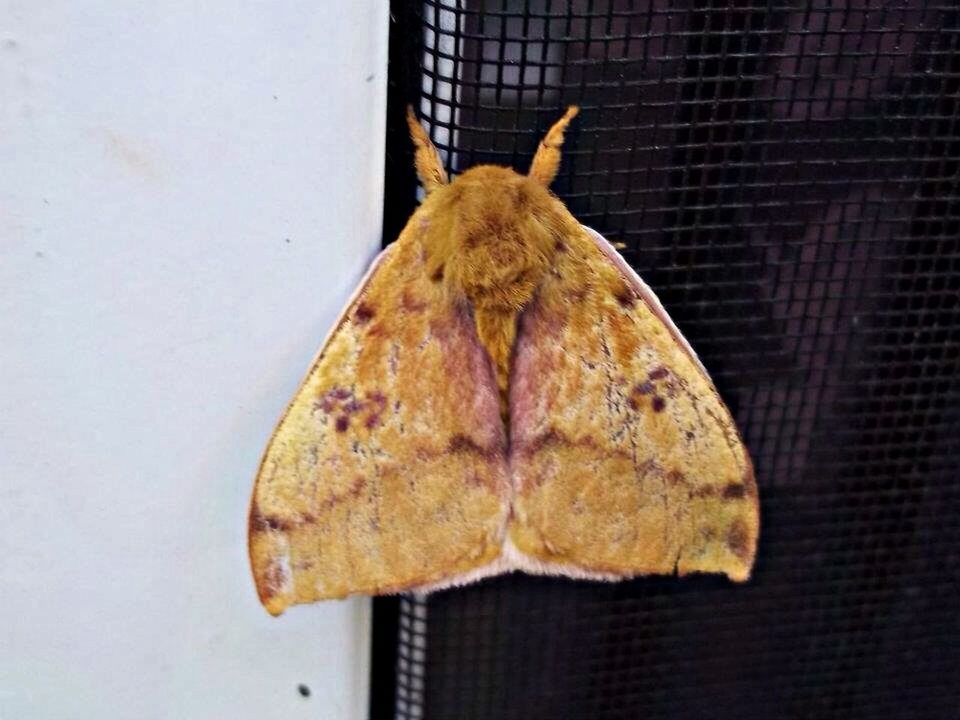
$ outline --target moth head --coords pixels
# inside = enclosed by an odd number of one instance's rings
[[[547,190],[559,167],[563,132],[578,110],[572,106],[542,140],[527,175],[522,175],[507,167],[488,165],[474,166],[450,181],[442,167],[438,153],[412,112],[408,108],[408,122],[416,152],[415,158],[417,173],[427,195],[424,205],[429,221],[423,223],[421,240],[428,256],[428,272],[456,294],[464,296],[476,307],[507,312],[520,309],[532,298],[564,234],[570,232],[569,223],[575,222],[563,205]]]
[[[425,218],[420,237],[429,259],[431,276],[436,278],[439,267],[445,285],[459,295],[464,295],[477,307],[508,311],[519,309],[529,301],[549,266],[558,244],[568,228],[566,222],[575,222],[558,199],[536,181],[509,168],[491,165],[481,165],[471,168],[431,194],[424,202]]]

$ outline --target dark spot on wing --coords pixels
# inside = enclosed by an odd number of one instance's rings
[[[470,438],[462,434],[457,434],[451,437],[448,446],[448,450],[452,453],[469,453],[484,454],[484,450],[475,442]]]
[[[354,320],[359,324],[365,324],[375,316],[375,309],[364,302],[358,303],[358,305],[354,313]]]
[[[743,521],[738,519],[733,522],[728,530],[726,537],[726,543],[731,552],[743,561],[749,559],[750,553],[748,530]]]
[[[663,411],[665,407],[666,403],[664,399],[659,396],[655,396],[652,401],[652,407],[654,411],[658,413]]]
[[[635,295],[629,287],[624,286],[619,289],[615,295],[615,298],[622,308],[629,308],[633,306],[635,302]]]
[[[290,529],[290,525],[284,519],[273,516],[262,516],[262,522],[264,527],[269,530],[280,531],[285,531]]]
[[[648,374],[649,380],[656,380],[661,379],[665,377],[669,374],[669,370],[663,366],[658,366]]]
[[[346,415],[341,415],[336,418],[335,425],[336,431],[340,433],[346,432],[349,426],[349,419]]]
[[[434,271],[430,276],[430,280],[434,282],[439,282],[443,280],[445,268],[444,264],[440,264]]]
[[[557,239],[555,243],[554,248],[556,252],[566,252],[567,248],[566,244],[561,239]]]
[[[251,510],[250,519],[249,523],[251,531],[261,532],[272,531],[288,531],[293,528],[294,523],[284,518],[271,515],[265,515],[260,512],[258,507],[254,506]]]
[[[314,404],[315,409],[321,409],[324,413],[329,413],[339,406],[342,401],[346,400],[352,396],[351,391],[345,388],[341,388],[337,387],[330,390],[323,394]]]
[[[728,483],[723,490],[722,497],[727,500],[740,499],[746,496],[747,492],[746,487],[741,483]]]

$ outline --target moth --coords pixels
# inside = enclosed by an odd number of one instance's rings
[[[426,196],[396,241],[375,260],[325,342],[273,434],[259,468],[249,512],[249,554],[260,601],[275,615],[291,605],[350,595],[429,591],[514,570],[609,581],[649,574],[723,573],[736,582],[749,578],[759,533],[758,494],[751,462],[732,419],[702,364],[653,294],[606,239],[580,224],[548,188],[558,172],[564,133],[578,109],[572,106],[542,139],[526,176],[505,167],[480,164],[449,181],[434,145],[411,112],[407,112],[416,170]]]

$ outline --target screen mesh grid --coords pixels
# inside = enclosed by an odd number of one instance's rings
[[[612,585],[510,575],[428,597],[377,600],[372,715],[376,718],[955,718],[960,716],[960,412],[960,14],[954,4],[921,0],[776,2],[718,0],[393,2],[385,237],[394,238],[415,204],[415,182],[402,114],[407,102],[416,106],[452,174],[486,161],[525,170],[540,137],[569,103],[583,108],[566,138],[562,171],[553,188],[581,222],[626,245],[625,257],[651,285],[700,356],[734,414],[755,462],[762,507],[762,532],[754,578],[742,587],[713,577],[647,578]]]

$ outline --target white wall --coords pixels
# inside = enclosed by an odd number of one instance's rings
[[[245,548],[246,504],[261,450],[313,353],[380,241],[388,2],[110,2],[106,0],[0,0],[0,718],[332,718],[362,718],[367,704],[369,601],[357,600],[296,608],[273,620],[257,604]],[[299,682],[311,687],[308,700],[297,694]]]

